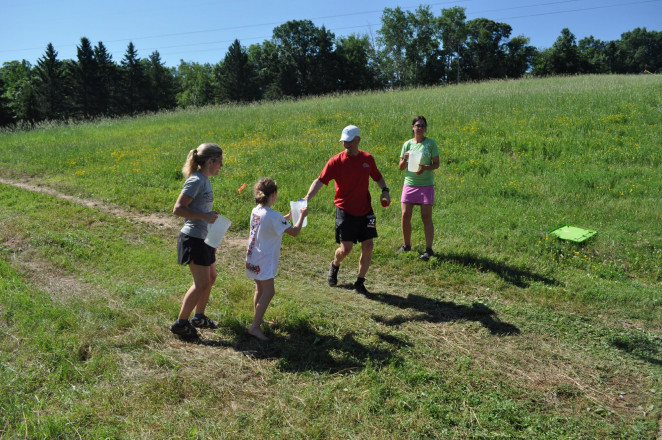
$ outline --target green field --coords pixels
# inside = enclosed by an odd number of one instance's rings
[[[272,439],[657,439],[662,433],[662,75],[588,76],[491,82],[447,87],[333,96],[287,102],[215,107],[73,125],[47,124],[28,132],[0,132],[0,384],[0,439]],[[260,176],[273,176],[280,186],[276,209],[286,213],[289,201],[303,197],[329,157],[340,151],[340,130],[352,122],[362,129],[361,149],[373,154],[397,202],[405,175],[397,169],[400,147],[411,135],[411,118],[420,113],[428,118],[428,135],[439,144],[441,166],[435,173],[434,248],[438,255],[426,263],[417,258],[425,246],[419,213],[414,214],[413,253],[395,254],[401,244],[399,204],[376,208],[379,235],[365,286],[373,293],[362,296],[345,287],[355,280],[358,258],[356,250],[343,262],[337,289],[326,286],[326,272],[334,250],[333,189],[325,186],[310,203],[308,225],[297,238],[284,237],[275,299],[267,312],[269,343],[262,343],[244,334],[252,318],[253,282],[244,276],[244,248],[253,201],[250,189]],[[224,324],[217,331],[205,331],[199,345],[176,340],[168,330],[191,279],[187,268],[176,265],[176,238],[180,221],[170,214],[182,185],[181,167],[189,150],[208,140],[223,146],[224,166],[213,182],[216,209],[234,222],[219,250],[219,274],[207,312]],[[580,244],[556,239],[548,233],[562,224],[597,230],[597,235]],[[373,201],[380,191],[372,184]]]

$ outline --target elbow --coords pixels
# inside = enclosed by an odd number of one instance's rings
[[[284,232],[293,237],[294,237],[298,236],[301,228],[297,228],[296,226],[293,226],[289,228]]]

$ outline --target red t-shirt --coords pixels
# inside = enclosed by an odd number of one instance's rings
[[[373,157],[368,153],[361,151],[355,156],[349,156],[345,150],[330,159],[325,166],[318,179],[327,186],[331,180],[335,180],[335,205],[353,216],[364,216],[372,210],[369,188],[369,178],[378,181],[382,179],[382,175],[378,169]]]

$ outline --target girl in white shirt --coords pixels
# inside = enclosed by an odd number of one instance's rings
[[[246,275],[254,279],[256,287],[254,298],[254,319],[248,330],[249,334],[261,340],[268,340],[261,329],[264,315],[269,304],[275,293],[274,280],[278,267],[282,237],[283,232],[296,237],[300,231],[304,220],[308,213],[307,208],[301,208],[301,214],[296,225],[292,226],[287,220],[291,220],[291,211],[285,217],[271,208],[277,200],[277,186],[275,180],[268,178],[261,178],[254,187],[254,194],[257,205],[252,211],[250,225],[250,231],[246,259]]]

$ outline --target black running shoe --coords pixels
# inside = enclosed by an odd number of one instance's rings
[[[332,287],[337,285],[337,277],[340,267],[338,267],[334,266],[332,262],[331,262],[327,279],[329,286],[333,286]]]
[[[400,253],[407,252],[411,251],[411,246],[409,245],[402,245],[397,251],[397,253]]]
[[[215,329],[219,327],[219,323],[208,318],[208,317],[204,315],[201,317],[193,317],[190,322],[194,327],[198,328]]]
[[[369,292],[364,285],[364,283],[362,282],[356,281],[353,286],[355,291],[358,293],[365,295],[369,295],[370,294]]]
[[[194,340],[199,338],[198,332],[196,328],[192,326],[190,322],[187,321],[185,324],[180,324],[176,322],[170,327],[171,332],[176,335],[186,340]]]
[[[433,250],[429,248],[428,247],[424,253],[420,255],[420,259],[424,261],[428,261],[434,254]]]

